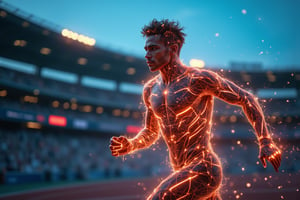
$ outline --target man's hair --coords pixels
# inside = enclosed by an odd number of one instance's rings
[[[144,37],[146,36],[147,37],[153,35],[161,35],[162,42],[163,41],[164,41],[166,45],[178,44],[179,48],[178,53],[179,55],[182,46],[185,40],[185,38],[183,38],[187,35],[181,31],[183,31],[183,27],[180,27],[179,22],[171,21],[167,20],[169,19],[164,19],[160,21],[158,21],[154,19],[148,24],[150,25],[146,25],[143,27],[141,32]]]

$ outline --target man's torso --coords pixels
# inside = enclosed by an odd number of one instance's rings
[[[203,153],[206,154],[209,149],[209,143],[211,124],[211,118],[213,106],[213,97],[210,95],[203,95],[204,93],[197,89],[198,85],[193,83],[195,83],[193,73],[189,70],[187,73],[183,74],[171,82],[167,85],[163,84],[159,76],[152,85],[149,100],[152,109],[159,123],[162,135],[169,148],[169,152],[173,166],[179,168],[189,163],[198,157],[203,157]]]

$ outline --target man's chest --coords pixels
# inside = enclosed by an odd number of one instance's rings
[[[191,87],[193,87],[190,83],[189,79],[183,79],[179,81],[176,81],[168,85],[160,84],[155,84],[152,88],[151,92],[150,99],[151,106],[156,115],[162,117],[174,115],[176,115],[184,111],[197,101],[198,95],[194,94],[191,89]]]

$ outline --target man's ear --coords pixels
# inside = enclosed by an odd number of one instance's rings
[[[173,52],[176,54],[178,54],[178,50],[179,50],[178,44],[174,44],[170,45],[170,48],[172,51]]]

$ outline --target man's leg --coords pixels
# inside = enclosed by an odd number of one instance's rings
[[[209,196],[213,195],[218,190],[221,183],[222,175],[221,168],[220,166],[207,161],[203,161],[189,166],[185,168],[180,171],[173,173],[164,180],[160,184],[146,200],[169,200],[202,199]],[[218,199],[217,197],[213,198]]]

